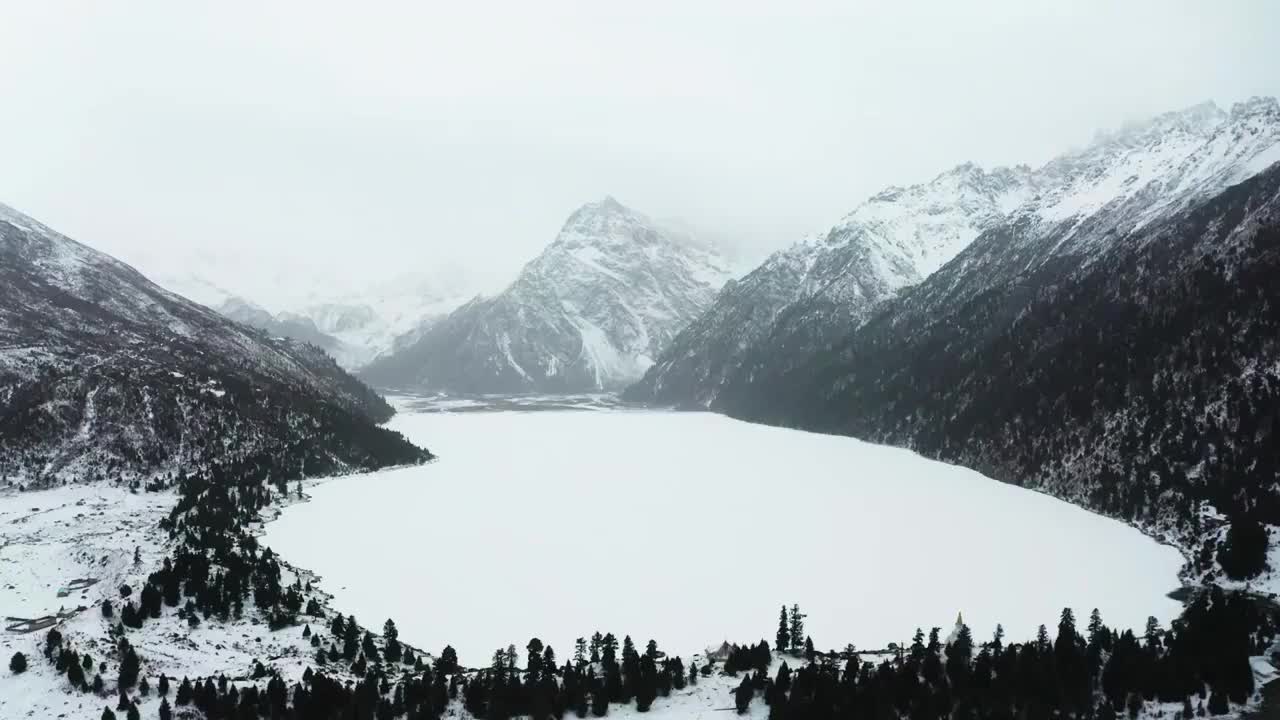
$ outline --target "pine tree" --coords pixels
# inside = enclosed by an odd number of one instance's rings
[[[458,670],[458,660],[456,651],[451,645],[446,645],[439,657],[436,667],[437,672],[448,675],[455,674]]]
[[[1070,608],[1063,608],[1053,649],[1056,666],[1063,695],[1062,700],[1065,707],[1069,712],[1087,709],[1089,705],[1089,673],[1081,650],[1082,640],[1076,630],[1074,614]]]
[[[67,675],[69,683],[74,687],[79,688],[84,687],[86,682],[86,677],[84,669],[79,660],[75,657],[73,652],[67,664]]]
[[[803,645],[805,637],[803,620],[805,615],[801,613],[798,604],[793,604],[790,617],[789,636],[789,648],[794,652],[799,652]]]
[[[172,720],[172,712],[169,704],[167,698],[163,698],[158,712],[160,720]]]
[[[787,652],[790,646],[790,631],[787,614],[786,606],[782,605],[780,611],[778,628],[776,634],[775,645],[775,649],[779,652],[783,653]]]
[[[618,646],[617,640],[613,633],[606,633],[601,641],[601,659],[607,665],[613,665],[617,663],[617,658],[616,654]]]
[[[398,639],[398,631],[392,619],[387,619],[384,625],[383,632],[385,650],[385,654],[388,661],[393,662],[398,662],[402,655],[402,649]]]
[[[1163,632],[1157,619],[1153,616],[1149,616],[1147,620],[1144,632],[1144,638],[1148,648],[1155,648],[1160,646],[1160,639]]]
[[[26,671],[28,665],[26,656],[21,652],[15,652],[10,661],[9,666],[10,672],[16,675]]]
[[[116,720],[116,716],[114,712],[108,707],[104,707],[104,710],[101,716],[101,720]]]
[[[734,691],[734,698],[737,714],[741,715],[746,714],[754,693],[751,683],[750,675],[743,677],[742,681]]]
[[[1035,648],[1042,656],[1049,651],[1052,646],[1048,635],[1046,626],[1042,624],[1038,627],[1035,643]]]
[[[530,639],[526,647],[527,652],[526,669],[531,675],[535,676],[542,670],[542,652],[544,648],[542,641],[535,637]]]
[[[587,643],[584,637],[580,637],[575,640],[574,654],[573,658],[575,666],[580,668],[587,662]]]
[[[1087,627],[1088,636],[1087,640],[1089,647],[1100,646],[1102,641],[1102,635],[1105,628],[1098,608],[1094,608],[1091,613],[1089,623]]]
[[[967,689],[973,650],[973,641],[970,628],[962,622],[955,638],[946,648],[946,673],[952,688],[957,692]]]
[[[140,664],[139,659],[134,648],[130,645],[125,649],[121,660],[118,684],[123,688],[128,688],[132,687],[136,684],[140,668]]]

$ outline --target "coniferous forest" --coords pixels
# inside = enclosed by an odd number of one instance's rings
[[[795,369],[782,357],[755,357],[747,378],[721,392],[715,407],[735,416],[910,448],[924,455],[974,468],[991,477],[1036,488],[1164,535],[1196,553],[1193,569],[1198,582],[1216,579],[1215,559],[1231,579],[1252,578],[1265,569],[1266,531],[1262,526],[1280,524],[1280,446],[1273,435],[1280,417],[1280,380],[1275,363],[1280,325],[1275,279],[1280,261],[1280,168],[1274,167],[1158,223],[1069,253],[1071,224],[1043,237],[1022,237],[1020,226],[1003,227],[981,235],[953,263],[883,306],[869,321]],[[1225,518],[1210,517],[1209,506]]]
[[[961,623],[943,640],[943,629],[916,630],[910,646],[861,655],[852,646],[824,652],[806,632],[800,607],[781,608],[776,629],[762,618],[762,633],[774,639],[730,646],[702,659],[669,656],[653,638],[639,644],[629,636],[597,631],[561,655],[535,637],[524,644],[523,664],[515,644],[495,650],[488,667],[463,667],[451,646],[434,656],[401,642],[393,619],[386,620],[378,634],[306,597],[311,588],[282,582],[280,561],[257,543],[248,526],[269,503],[285,496],[302,476],[300,458],[260,457],[179,480],[180,500],[165,523],[177,548],[139,589],[121,588],[121,598],[100,608],[104,615],[120,614],[118,678],[104,682],[106,667],[50,629],[43,648],[47,661],[83,692],[103,694],[109,684],[118,687],[119,698],[102,717],[134,716],[138,695],[162,694],[161,719],[191,707],[209,718],[436,718],[457,703],[477,719],[603,717],[620,704],[642,711],[715,675],[735,679],[723,708],[744,714],[755,702],[767,705],[770,718],[952,718],[1134,718],[1147,702],[1177,704],[1182,718],[1221,715],[1251,699],[1255,689],[1249,657],[1265,653],[1277,631],[1270,609],[1253,598],[1212,587],[1197,593],[1171,627],[1163,628],[1153,619],[1141,630],[1109,628],[1097,612],[1080,621],[1069,608],[1032,638],[1013,641],[998,627],[980,637]],[[128,634],[165,613],[175,613],[192,626],[241,616],[249,608],[267,617],[272,631],[302,633],[316,651],[300,681],[288,683],[268,665],[257,663],[250,679],[150,677]],[[415,449],[383,461],[417,462],[430,457]],[[10,670],[29,661],[15,656]]]

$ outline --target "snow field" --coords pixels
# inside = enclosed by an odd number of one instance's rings
[[[494,649],[537,636],[567,658],[575,638],[597,631],[630,634],[639,647],[652,637],[665,652],[687,656],[721,642],[771,641],[780,604],[799,603],[808,616],[807,629],[819,648],[878,648],[907,641],[916,626],[950,628],[960,611],[980,641],[1002,622],[1010,640],[1029,639],[1041,622],[1052,627],[1066,605],[1083,621],[1095,606],[1112,627],[1141,627],[1149,614],[1167,624],[1180,607],[1165,594],[1176,587],[1181,555],[1129,527],[1062,502],[901,450],[840,438],[747,424],[710,414],[616,411],[401,413],[391,425],[441,456],[431,465],[336,479],[311,489],[312,502],[292,506],[266,528],[264,541],[285,558],[320,574],[337,607],[372,626],[394,617],[404,640],[433,652],[452,643],[464,664],[486,665]]]

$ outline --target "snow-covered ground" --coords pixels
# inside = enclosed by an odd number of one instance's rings
[[[597,631],[631,635],[639,645],[654,637],[667,652],[686,656],[726,639],[741,642],[772,638],[779,605],[797,603],[808,613],[807,628],[819,648],[872,648],[907,641],[916,626],[949,628],[960,611],[981,640],[1002,622],[1011,640],[1030,639],[1040,623],[1053,627],[1064,605],[1085,618],[1096,605],[1111,626],[1141,628],[1149,614],[1168,624],[1180,607],[1165,594],[1176,587],[1182,556],[1131,528],[1049,497],[994,481],[969,470],[923,459],[909,452],[853,440],[748,424],[711,414],[602,409],[595,412],[402,412],[391,425],[441,456],[432,465],[336,479],[312,488],[312,502],[292,506],[266,528],[265,542],[290,561],[319,573],[338,607],[372,625],[392,616],[405,640],[434,652],[451,642],[465,664],[486,664],[493,650],[537,636],[567,657],[574,638]]]
[[[160,560],[163,535],[157,524],[177,499],[170,493],[134,493],[122,488],[98,485],[61,487],[40,492],[0,492],[0,618],[4,618],[4,627],[0,627],[0,718],[51,717],[65,713],[67,717],[98,717],[105,700],[69,691],[65,676],[56,673],[40,652],[47,630],[22,633],[4,629],[14,623],[9,618],[35,619],[64,614],[58,629],[78,647],[105,661],[112,653],[100,607],[102,598],[119,599],[118,587],[142,577]],[[12,675],[7,664],[16,651],[27,655],[30,669],[21,675]],[[66,592],[75,580],[97,581],[81,589]],[[140,562],[133,562],[136,548]],[[118,672],[117,662],[109,663]],[[115,674],[103,678],[114,681]]]
[[[173,492],[134,493],[123,487],[95,483],[28,492],[0,491],[0,676],[0,718],[99,718],[105,705],[115,708],[120,657],[110,633],[120,620],[121,585],[130,585],[134,602],[146,576],[158,567],[169,547],[166,533],[158,525],[177,501]],[[252,604],[241,619],[209,620],[192,629],[171,611],[126,634],[142,659],[142,671],[154,689],[162,672],[173,678],[248,677],[256,661],[269,662],[287,678],[296,681],[313,661],[314,650],[301,635],[301,625],[272,632]],[[106,691],[103,697],[72,690],[64,674],[57,673],[41,653],[48,631],[44,621],[31,633],[8,630],[20,619],[37,620],[60,615],[57,628],[71,646],[108,666],[102,674]],[[134,690],[143,717],[155,717],[160,700],[154,692],[144,699]],[[27,655],[29,669],[17,676],[7,666],[15,651]],[[109,620],[102,615],[102,600],[112,599],[116,611]],[[331,639],[323,622],[310,626],[327,642]],[[283,582],[293,582],[295,572],[286,566]]]

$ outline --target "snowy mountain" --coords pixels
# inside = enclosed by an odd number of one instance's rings
[[[273,315],[263,307],[238,297],[231,297],[213,309],[228,318],[264,331],[273,336],[283,337],[318,346],[336,359],[341,366],[348,349],[340,340],[321,331],[311,319],[306,317],[287,313]]]
[[[329,353],[344,369],[355,370],[388,352],[430,326],[465,300],[459,298],[434,296],[424,291],[418,294],[391,295],[387,293],[343,300],[333,300],[303,307],[298,310],[273,313],[253,302],[234,295],[212,307],[222,315],[274,335],[316,345]]]
[[[727,379],[739,371],[760,345],[776,348],[794,363],[855,327],[873,307],[902,288],[917,283],[953,257],[983,231],[1004,222],[1008,213],[1032,195],[1036,183],[1027,167],[987,171],[967,163],[942,174],[927,183],[906,188],[890,187],[867,200],[826,232],[805,239],[770,256],[760,267],[722,290],[711,307],[675,338],[640,382],[627,390],[628,399],[703,407],[712,402]]]
[[[147,252],[132,251],[126,260],[164,288],[269,333],[315,344],[330,353],[344,369],[353,370],[390,351],[398,340],[454,310],[475,294],[479,286],[469,272],[449,264],[369,274],[292,257],[242,262],[233,254],[219,255],[206,251],[165,247]]]
[[[1039,489],[1146,527],[1196,554],[1196,572],[1214,572],[1214,548],[1224,546],[1226,527],[1280,523],[1274,431],[1280,383],[1276,284],[1280,254],[1280,106],[1272,99],[1255,99],[1225,112],[1205,104],[1108,135],[1033,172],[1036,194],[929,277],[879,306],[859,328],[799,363],[781,349],[759,351],[749,372],[732,377],[715,397],[711,407],[739,417],[841,434],[913,448],[923,454],[974,468],[990,476]]]
[[[581,391],[620,387],[640,377],[658,353],[683,326],[705,309],[729,274],[716,251],[681,231],[666,227],[608,197],[575,211],[546,250],[525,266],[514,282],[497,296],[475,299],[404,342],[391,354],[373,362],[360,375],[379,386],[424,388],[473,393],[544,391]]]
[[[772,373],[788,371],[837,343],[861,324],[878,303],[946,267],[946,278],[929,286],[946,289],[952,303],[982,292],[990,278],[1031,269],[1056,254],[1088,252],[1120,233],[1133,232],[1245,178],[1278,159],[1275,99],[1258,98],[1223,111],[1209,102],[1102,135],[1085,148],[1063,154],[1039,168],[999,168],[989,172],[964,164],[920,186],[887,189],[864,203],[828,232],[777,254],[737,285],[725,288],[713,307],[675,340],[641,382],[626,391],[630,400],[712,407],[727,383],[768,383]],[[946,264],[988,231],[1006,239],[985,245],[989,253],[964,253],[962,269]]]
[[[0,474],[12,482],[47,483],[63,477],[79,479],[169,472],[216,458],[223,460],[288,449],[342,466],[373,464],[382,451],[406,445],[403,440],[374,426],[393,412],[381,397],[342,370],[318,348],[260,333],[155,285],[131,267],[76,242],[0,204],[0,444]]]
[[[334,355],[340,365],[353,370],[365,366],[376,358],[391,352],[408,337],[412,337],[466,302],[470,298],[467,281],[451,281],[434,272],[420,275],[412,272],[401,276],[389,278],[372,286],[333,296],[321,298],[283,311],[276,316],[279,321],[305,321],[314,324],[317,329],[341,345]]]

